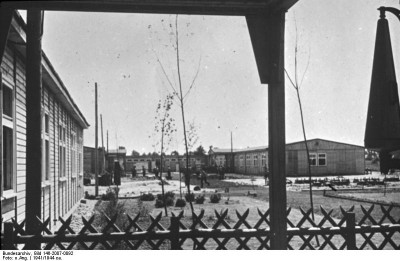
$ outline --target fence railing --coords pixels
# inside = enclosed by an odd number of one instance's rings
[[[34,243],[38,244],[44,249],[185,249],[270,249],[271,232],[270,231],[269,210],[264,212],[257,209],[258,218],[252,226],[248,221],[250,210],[248,209],[243,213],[236,212],[235,220],[228,215],[228,210],[217,212],[211,223],[205,216],[204,209],[190,217],[185,217],[184,212],[172,213],[172,217],[163,217],[161,212],[155,216],[149,215],[146,222],[139,212],[135,217],[128,216],[123,228],[116,225],[118,216],[109,217],[104,214],[105,222],[100,229],[94,225],[95,215],[88,219],[82,218],[83,225],[78,232],[71,229],[72,216],[65,220],[60,218],[62,226],[54,233],[47,229],[50,219],[44,221],[38,220],[39,230],[33,235],[28,235],[24,229],[25,223],[9,222],[4,224],[4,231],[2,235],[2,249],[16,249],[27,248]],[[367,209],[361,206],[363,214],[357,223],[353,207],[348,210],[340,209],[343,216],[340,220],[332,217],[333,210],[328,211],[320,206],[319,220],[311,220],[311,209],[305,211],[300,208],[300,219],[296,222],[290,220],[289,215],[292,211],[291,207],[287,211],[287,229],[288,249],[400,249],[400,221],[391,215],[393,208],[381,206],[382,217],[376,220],[371,215],[374,205]],[[388,219],[391,223],[382,223]],[[142,227],[147,224],[147,228]]]

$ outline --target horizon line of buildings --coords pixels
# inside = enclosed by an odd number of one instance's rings
[[[317,138],[306,141],[310,152],[310,162],[312,170],[312,174],[316,176],[331,175],[337,175],[364,174],[365,170],[365,160],[364,147],[350,144],[326,140]],[[268,171],[268,146],[259,146],[242,149],[224,149],[216,147],[210,149],[204,156],[194,155],[190,156],[190,165],[195,168],[215,166],[222,166],[227,171],[234,173],[253,175],[265,175]],[[135,165],[136,169],[144,167],[149,171],[156,167],[160,168],[159,156],[151,155],[141,155],[137,156],[127,155],[124,147],[120,147],[119,150],[110,150],[107,156],[104,148],[99,148],[99,154],[106,159],[99,159],[99,165],[103,169],[112,168],[113,162],[118,161],[127,174],[130,172]],[[304,141],[300,141],[286,144],[286,176],[302,176],[308,174],[307,156]],[[163,170],[171,169],[171,171],[178,171],[186,166],[186,155],[165,155],[163,158]],[[84,147],[85,153],[85,172],[93,173],[94,167],[93,156],[94,148]]]

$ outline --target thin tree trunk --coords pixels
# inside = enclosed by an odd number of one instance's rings
[[[180,70],[179,49],[178,25],[178,15],[176,15],[176,44],[177,64],[178,78],[179,82],[180,96],[179,95],[181,105],[181,109],[183,125],[184,139],[185,143],[186,159],[186,169],[188,175],[189,173],[189,154],[187,141],[186,128],[184,110],[184,103],[183,99],[182,86]],[[189,201],[192,213],[193,215],[194,211],[193,205],[191,201]],[[190,184],[189,182],[188,189],[188,193],[190,196]],[[185,180],[187,178],[186,174],[185,176]]]
[[[309,181],[309,189],[310,199],[310,203],[312,210],[312,219],[314,222],[314,212],[313,205],[312,186],[312,181],[311,170],[310,157],[309,150],[307,142],[306,133],[305,129],[304,122],[302,107],[299,91],[298,87],[296,90],[299,106],[301,118],[304,141],[306,149],[307,157],[308,161],[307,163],[308,167]]]
[[[164,117],[162,127],[161,147],[160,162],[160,179],[162,188],[163,204],[164,202],[165,215],[168,216],[167,208],[166,203],[164,188],[164,184],[162,179],[162,175],[163,157],[163,149],[164,133],[165,119],[165,115]]]

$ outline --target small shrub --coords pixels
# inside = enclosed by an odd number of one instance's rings
[[[175,207],[185,207],[186,205],[186,201],[180,198],[179,198],[176,200]]]
[[[85,199],[87,199],[91,200],[96,199],[96,196],[94,195],[90,195],[86,190],[85,195]]]
[[[143,201],[142,200],[138,200],[137,203],[137,207],[139,211],[140,215],[140,217],[147,217],[149,215],[150,211],[148,207],[146,206],[148,205],[143,204]],[[154,201],[154,197],[153,195],[153,199]]]
[[[165,193],[165,198],[167,199],[169,198],[174,199],[175,197],[175,193],[171,191],[169,191]],[[163,200],[163,195],[161,194],[157,194],[157,199],[159,200]]]
[[[221,199],[221,194],[217,193],[215,193],[211,195],[210,198],[210,202],[213,203],[218,203]]]
[[[147,193],[143,194],[140,196],[140,200],[143,201],[153,201],[155,198],[153,194],[152,193],[148,193],[146,194]]]
[[[195,197],[194,193],[189,193],[191,194],[185,194],[185,200],[188,202],[193,202],[195,199]]]
[[[164,201],[161,199],[156,199],[155,206],[156,208],[160,208],[164,207]],[[165,205],[168,206],[173,206],[174,204],[174,199],[173,199],[169,197],[168,196],[165,200]]]
[[[156,208],[160,208],[164,207],[164,202],[162,200],[156,199],[155,206]]]
[[[203,204],[205,200],[205,196],[204,195],[200,195],[195,198],[195,203],[198,204]]]
[[[106,201],[113,201],[117,200],[118,196],[119,189],[115,187],[116,188],[109,187],[106,192],[106,194],[104,194],[101,196],[101,200]]]
[[[165,201],[167,206],[173,206],[174,204],[174,199],[173,198],[167,197]]]
[[[170,198],[174,199],[175,197],[175,193],[171,191],[169,191],[165,193],[166,198],[170,197]]]

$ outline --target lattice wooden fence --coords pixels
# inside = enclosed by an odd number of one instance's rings
[[[127,216],[128,220],[127,225],[122,229],[116,225],[117,215],[110,217],[105,215],[106,225],[100,229],[94,226],[95,215],[88,219],[82,218],[83,226],[79,231],[75,231],[71,228],[72,216],[65,220],[60,219],[62,226],[53,234],[48,228],[50,218],[44,221],[38,220],[39,228],[37,233],[29,236],[24,229],[25,222],[19,223],[14,221],[4,224],[4,233],[2,233],[2,249],[12,249],[23,248],[33,242],[40,243],[43,249],[172,249],[270,249],[270,243],[271,235],[270,231],[269,210],[264,212],[257,208],[258,219],[256,223],[252,225],[247,220],[250,212],[248,208],[244,213],[235,212],[235,219],[231,218],[226,210],[219,212],[215,210],[215,220],[206,220],[204,209],[199,213],[195,213],[193,217],[185,217],[184,212],[172,213],[172,217],[162,217],[162,212],[155,216],[149,215],[149,220],[147,228],[143,227],[143,218],[139,213],[135,217]],[[300,208],[301,219],[296,222],[290,220],[291,207],[287,211],[287,227],[288,249],[400,249],[400,217],[391,216],[393,206],[388,207],[380,206],[382,215],[379,220],[375,220],[371,214],[375,206],[373,205],[367,209],[361,206],[363,214],[359,221],[355,221],[354,206],[347,210],[340,208],[343,218],[337,219],[332,217],[333,210],[328,211],[320,207],[321,214],[318,220],[311,220],[311,209],[306,211]],[[387,220],[391,223],[383,223]]]

